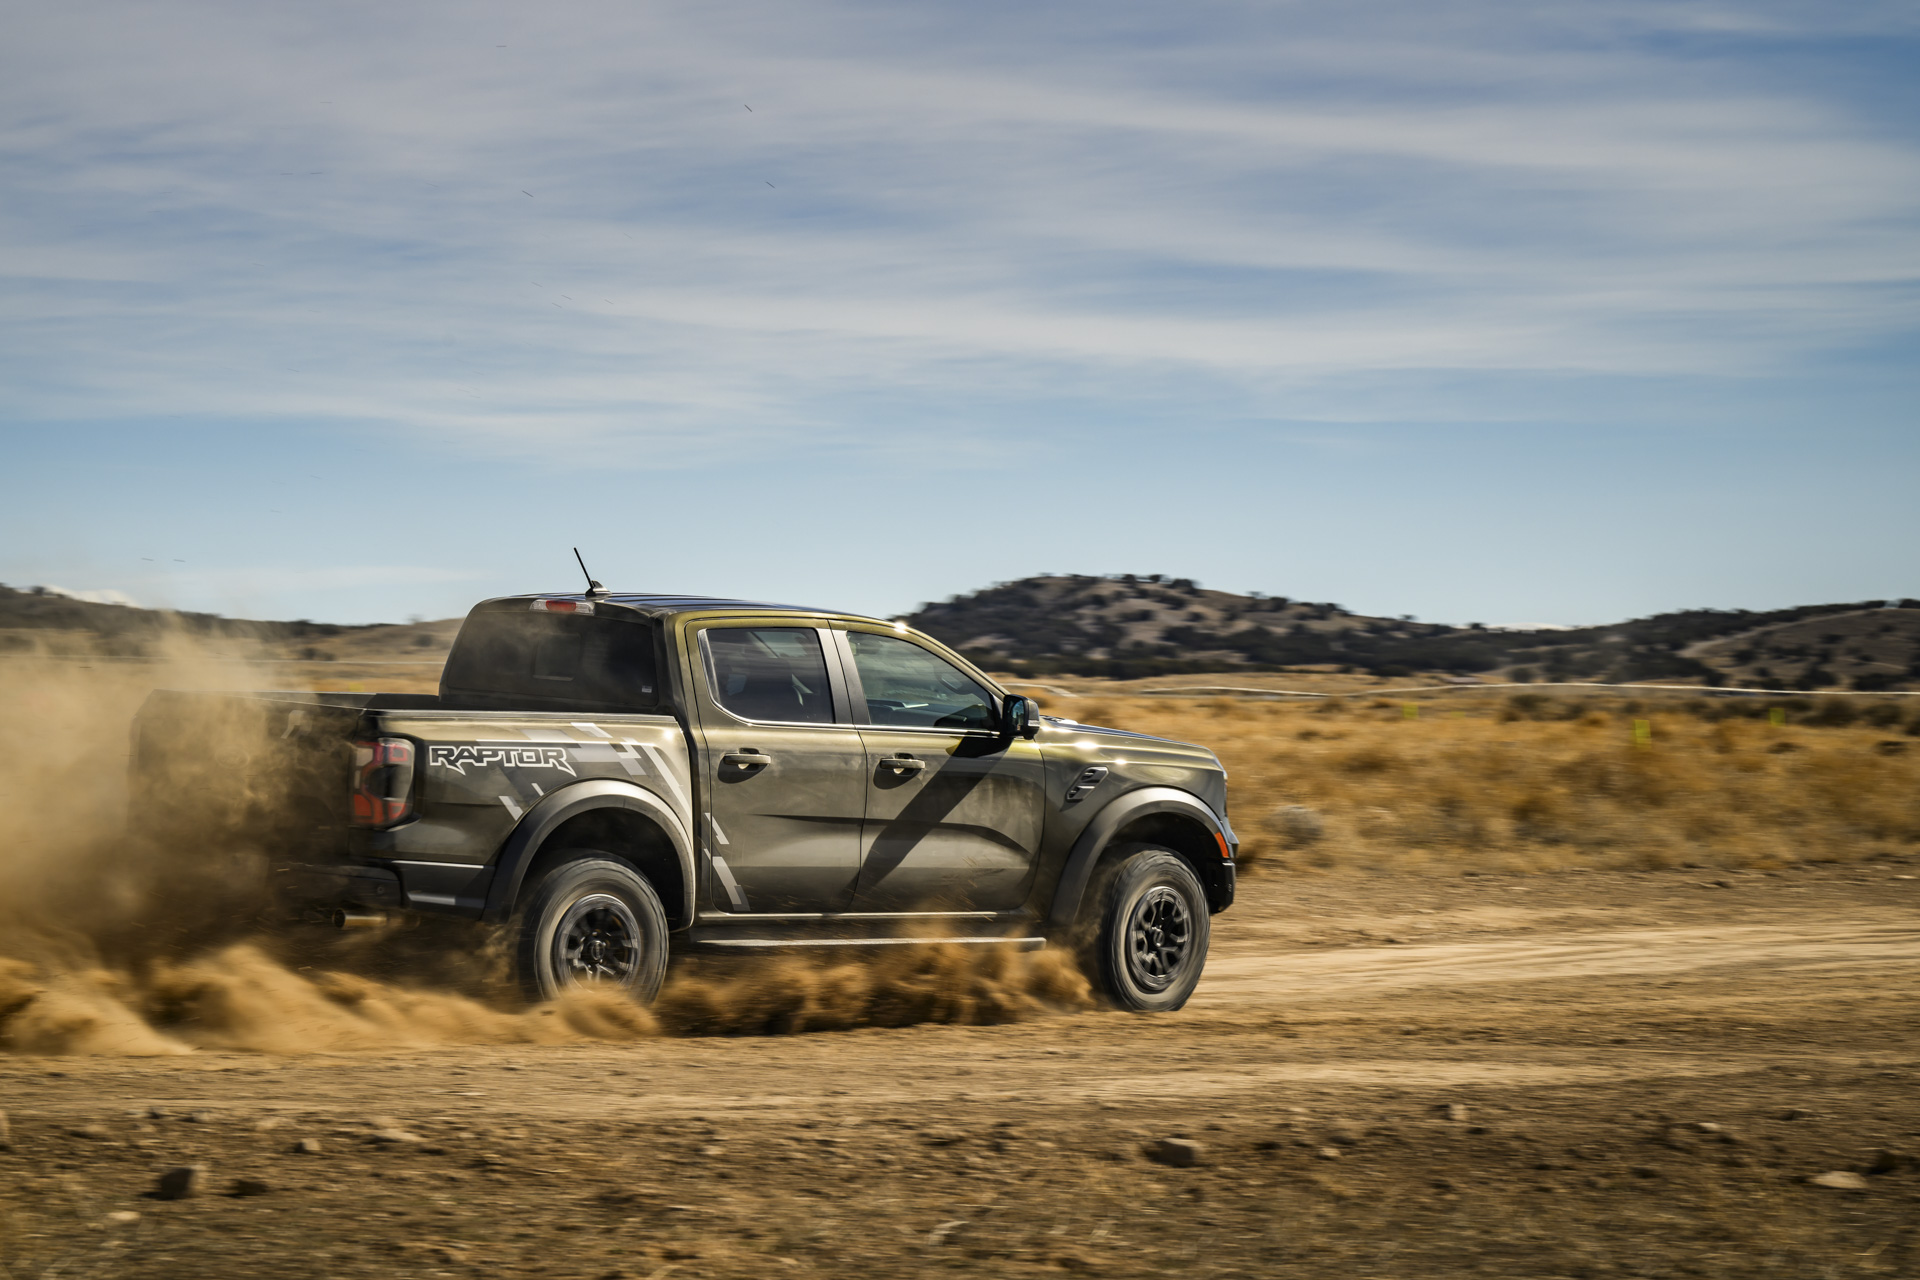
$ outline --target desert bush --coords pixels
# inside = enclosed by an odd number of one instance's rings
[[[1502,719],[1509,722],[1523,720],[1537,720],[1542,718],[1551,701],[1547,695],[1529,692],[1511,695],[1506,701],[1506,705],[1501,714]]]
[[[1401,763],[1400,757],[1392,751],[1378,746],[1367,746],[1346,753],[1339,763],[1341,768],[1347,773],[1364,775],[1385,773],[1396,769]]]
[[[1265,826],[1288,845],[1304,847],[1319,842],[1325,836],[1325,824],[1319,814],[1307,806],[1292,804],[1275,809],[1265,820]]]
[[[1853,724],[1859,717],[1859,710],[1849,699],[1831,698],[1823,701],[1806,719],[1806,723],[1823,727],[1845,727]]]
[[[1879,728],[1888,728],[1900,723],[1903,713],[1900,707],[1891,703],[1881,702],[1873,705],[1862,711],[1860,718],[1864,723]]]

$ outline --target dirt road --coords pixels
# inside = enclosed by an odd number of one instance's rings
[[[998,1274],[1403,1276],[1920,1275],[1920,1049],[1920,882],[1906,863],[1755,874],[1672,872],[1450,877],[1345,874],[1255,880],[1217,927],[1208,977],[1186,1012],[1158,1019],[1080,1012],[1002,1028],[933,1026],[792,1036],[280,1057],[202,1053],[183,1058],[0,1058],[0,1102],[12,1119],[11,1149],[0,1154],[0,1258],[8,1276],[909,1276],[944,1270]],[[204,1193],[172,1202],[147,1196],[163,1168],[206,1165]],[[1174,1136],[1199,1144],[1196,1168],[1157,1164],[1144,1149]],[[1806,1182],[1829,1171],[1859,1174],[1857,1190]]]

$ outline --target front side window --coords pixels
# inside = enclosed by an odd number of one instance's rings
[[[848,635],[870,718],[875,725],[988,730],[994,728],[993,700],[986,690],[952,664],[913,643],[896,637],[849,631]]]
[[[809,628],[713,628],[705,632],[715,702],[732,714],[748,720],[832,724],[833,714],[824,655],[817,631]]]

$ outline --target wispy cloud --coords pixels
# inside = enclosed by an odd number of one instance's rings
[[[1760,377],[1913,327],[1920,298],[1920,147],[1826,83],[1769,77],[1766,43],[1837,30],[1911,41],[1916,26],[1903,6],[1686,5],[1211,6],[1155,20],[1075,7],[1040,14],[953,7],[784,6],[459,5],[277,9],[207,2],[45,9],[25,19],[0,82],[0,161],[10,195],[0,214],[0,408],[18,418],[65,419],[160,413],[420,431],[484,451],[545,449],[557,438],[639,450],[658,465],[695,465],[746,447],[886,448],[849,424],[848,403],[879,393],[922,405],[992,393],[1130,404],[1200,385],[1251,413],[1321,412],[1331,387],[1386,376]]]

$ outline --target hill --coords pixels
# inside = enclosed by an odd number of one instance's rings
[[[905,620],[992,668],[1030,675],[1069,674],[1125,679],[1193,672],[1338,670],[1392,677],[1431,673],[1515,680],[1667,681],[1796,689],[1920,687],[1920,600],[1813,605],[1777,611],[1690,610],[1584,629],[1524,630],[1449,625],[1356,614],[1336,604],[1204,589],[1190,579],[1131,575],[1106,577],[1050,575],[1006,583],[922,607]]]
[[[429,660],[444,657],[461,619],[403,624],[345,625],[304,620],[276,621],[233,619],[210,613],[150,609],[80,600],[43,587],[16,589],[0,585],[0,653],[79,654],[131,658],[157,656],[173,638],[184,638],[222,656],[315,661],[396,658]]]
[[[1589,628],[1525,630],[1449,625],[1358,614],[1331,603],[1204,589],[1190,579],[1131,575],[1108,577],[1048,575],[1003,584],[922,607],[904,620],[960,649],[989,669],[1027,676],[1070,675],[1127,679],[1185,674],[1249,672],[1344,672],[1392,678],[1423,676],[1510,680],[1650,681],[1800,690],[1920,690],[1920,599],[1811,605],[1775,611],[1689,610]],[[216,654],[238,658],[420,665],[444,658],[461,620],[349,626],[305,620],[263,621],[81,601],[46,589],[0,588],[0,653],[64,653],[131,657],[158,656],[171,637],[181,636]]]

